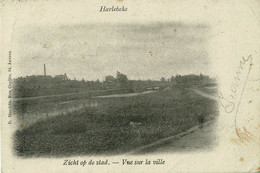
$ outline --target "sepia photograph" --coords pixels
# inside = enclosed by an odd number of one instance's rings
[[[19,56],[19,64],[25,67],[13,81],[12,111],[17,119],[17,129],[14,136],[14,150],[16,155],[24,157],[33,157],[85,155],[110,155],[126,153],[131,154],[142,154],[158,152],[187,152],[197,150],[210,150],[216,143],[214,131],[215,121],[218,114],[217,97],[217,82],[215,76],[209,73],[209,61],[207,51],[207,40],[205,36],[210,29],[207,25],[200,24],[166,23],[131,24],[97,24],[66,25],[57,27],[25,27],[17,38]]]

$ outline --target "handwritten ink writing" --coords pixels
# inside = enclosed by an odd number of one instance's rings
[[[241,85],[245,86],[247,78],[243,81],[242,82],[241,76],[244,71],[246,65],[248,64],[249,64],[249,67],[248,72],[251,70],[251,65],[250,67],[251,61],[252,63],[252,57],[250,54],[247,58],[243,57],[242,58],[238,67],[237,66],[236,75],[234,78],[234,80],[231,85],[231,89],[230,99],[225,98],[221,92],[219,94],[219,101],[221,105],[224,109],[226,113],[230,113],[233,112],[236,106],[235,102],[238,101],[240,102],[240,100],[242,96],[242,93],[238,99],[238,93],[239,93],[238,89],[240,85]],[[243,89],[242,92],[243,94]],[[239,103],[238,104],[239,106]]]

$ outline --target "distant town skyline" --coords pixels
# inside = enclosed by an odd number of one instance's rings
[[[15,79],[21,78],[25,78],[33,76],[50,76],[54,78],[57,78],[64,77],[70,80],[74,80],[81,81],[81,80],[88,81],[99,81],[101,82],[105,81],[107,77],[114,77],[112,78],[116,79],[117,74],[113,75],[114,74],[106,75],[104,79],[99,79],[93,80],[95,79],[89,80],[84,78],[80,79],[79,79],[75,77],[72,79],[67,77],[67,73],[61,74],[52,75],[48,75],[46,72],[46,66],[44,63],[43,70],[43,74],[29,75],[16,77]],[[156,81],[160,81],[163,77],[166,80],[171,80],[172,77],[176,77],[177,75],[181,75],[179,74],[175,75],[173,75],[168,78],[165,78],[165,76],[163,76],[159,79],[143,79],[143,81],[150,80]],[[128,77],[128,80],[141,80],[139,79],[129,79]],[[191,75],[189,74],[185,74],[182,76]],[[204,75],[205,77],[205,74],[200,73],[200,75]],[[117,71],[115,72],[118,73],[122,73],[118,71]],[[127,76],[127,74],[123,74],[123,72],[122,74]],[[197,73],[196,75],[198,75]]]
[[[150,24],[105,24],[107,25],[99,24],[77,25],[62,25],[58,27],[25,27],[15,38],[15,47],[14,51],[17,57],[14,61],[14,66],[17,70],[13,77],[36,75],[44,75],[43,65],[46,64],[46,74],[53,76],[66,73],[68,78],[81,80],[83,78],[86,80],[104,80],[105,76],[110,75],[115,76],[116,72],[119,71],[127,75],[129,79],[136,80],[145,80],[149,79],[154,80],[158,80],[162,77],[169,78],[178,74],[200,74],[209,75],[209,60],[207,53],[207,41],[205,36],[209,28],[203,25],[187,25],[179,23],[152,23]]]

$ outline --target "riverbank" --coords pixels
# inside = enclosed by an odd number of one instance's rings
[[[99,99],[98,107],[87,107],[82,111],[76,112],[49,118],[45,120],[37,122],[28,128],[19,129],[15,135],[15,150],[17,155],[26,157],[35,156],[63,156],[83,154],[117,154],[124,153],[135,148],[146,145],[164,138],[178,134],[186,131],[190,128],[200,124],[200,120],[202,116],[205,122],[208,121],[213,117],[207,115],[217,115],[216,101],[203,97],[188,89],[175,88],[132,97],[113,97],[105,99]]]

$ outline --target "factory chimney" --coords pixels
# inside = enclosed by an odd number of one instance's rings
[[[46,76],[46,67],[44,63],[44,76]]]

